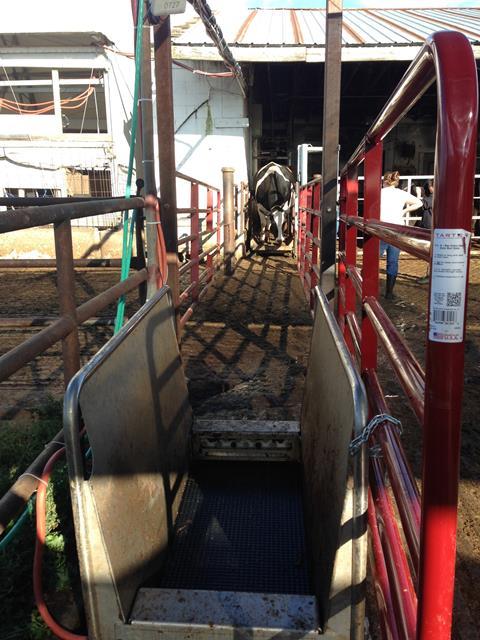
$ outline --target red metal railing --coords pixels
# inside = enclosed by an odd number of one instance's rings
[[[321,245],[320,236],[320,216],[321,182],[318,178],[299,188],[297,235],[297,266],[304,290],[312,310],[314,305],[314,296],[313,292],[320,279],[319,250]]]
[[[431,312],[429,301],[426,362],[424,370],[378,302],[379,282],[379,239],[430,263],[431,280],[436,278],[438,266],[433,262],[429,232],[380,222],[380,195],[382,171],[382,140],[436,79],[438,99],[437,139],[435,173],[433,248],[442,229],[471,231],[478,109],[477,74],[471,46],[462,34],[442,31],[430,37],[343,170],[341,176],[338,282],[338,319],[353,357],[358,361],[368,392],[372,415],[389,412],[377,375],[377,345],[383,347],[423,430],[424,441],[421,508],[419,492],[402,447],[396,427],[386,420],[369,441],[381,451],[381,457],[372,456],[370,470],[369,528],[371,536],[370,557],[384,638],[443,640],[450,638],[454,587],[461,406],[463,386],[464,336],[453,342],[434,340],[430,330]],[[308,229],[308,205],[303,202],[304,220],[299,227],[299,263],[304,266],[309,248],[304,238]],[[364,162],[364,218],[358,218],[358,165]],[[364,237],[361,273],[357,266],[357,232],[360,228]],[[357,298],[361,301],[361,322],[357,315]],[[396,520],[393,499],[400,517]]]
[[[179,303],[191,302],[179,319],[179,325],[183,328],[192,315],[196,306],[205,294],[208,287],[212,280],[215,269],[219,262],[214,259],[221,254],[223,222],[221,218],[221,194],[218,188],[186,175],[177,172],[177,178],[190,183],[190,207],[177,209],[177,214],[186,214],[189,219],[190,233],[178,240],[179,251],[185,246],[186,262],[180,266],[179,273],[182,285],[186,285],[179,297]],[[200,189],[204,190],[206,207],[200,208]]]

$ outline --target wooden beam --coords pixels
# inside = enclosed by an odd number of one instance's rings
[[[335,261],[336,237],[336,209],[337,187],[339,131],[340,111],[341,77],[342,14],[342,0],[327,0],[326,25],[326,44],[324,86],[323,131],[322,181],[323,187],[322,199],[321,238],[321,268],[322,274],[329,270],[334,269]],[[326,278],[322,277],[322,287],[327,295],[333,288],[333,278]]]
[[[154,29],[154,47],[158,145],[160,182],[161,218],[166,247],[168,268],[168,278],[167,283],[170,287],[172,292],[174,308],[178,307],[179,291],[179,278],[177,253],[178,247],[176,185],[176,174],[174,132],[173,92],[172,71],[171,42],[170,16],[166,16]]]

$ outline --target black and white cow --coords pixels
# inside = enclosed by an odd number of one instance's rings
[[[268,230],[270,223],[275,222],[278,243],[282,242],[283,235],[282,230],[285,221],[287,228],[286,236],[291,235],[291,220],[295,196],[295,179],[291,170],[286,166],[280,165],[274,162],[270,162],[259,170],[254,177],[253,192],[249,203],[248,216],[249,232],[247,236],[248,241],[253,236],[259,243]]]

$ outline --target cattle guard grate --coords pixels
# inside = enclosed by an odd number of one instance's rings
[[[169,554],[158,586],[165,588],[214,590],[306,595],[310,593],[307,569],[301,488],[299,469],[296,464],[214,462],[197,464],[191,471],[182,501]]]

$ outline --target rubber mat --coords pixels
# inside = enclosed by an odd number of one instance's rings
[[[217,462],[200,464],[192,469],[186,487],[176,524],[174,537],[158,587],[169,588],[198,589],[305,595],[311,593],[307,569],[303,514],[299,469],[294,464],[256,463],[230,463]]]

